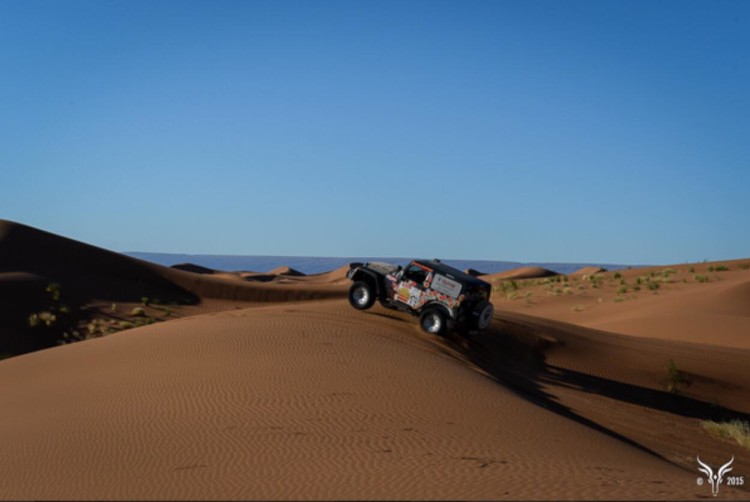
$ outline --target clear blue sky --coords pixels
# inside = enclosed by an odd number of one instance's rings
[[[118,251],[329,256],[376,255],[538,261],[662,263],[750,257],[750,1],[714,1],[511,1],[233,1],[0,1],[0,216]]]

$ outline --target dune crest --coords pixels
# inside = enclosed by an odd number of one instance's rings
[[[583,267],[569,274],[571,276],[575,276],[590,275],[599,274],[607,272],[607,269],[599,267],[595,267]]]
[[[281,266],[269,271],[269,274],[299,277],[306,275],[301,272],[288,266]]]
[[[522,279],[541,278],[559,275],[555,272],[541,267],[520,267],[509,270],[492,274],[483,275],[483,280],[508,279]]]
[[[216,271],[213,269],[201,266],[196,264],[190,263],[181,263],[170,266],[173,268],[179,270],[201,274],[214,274]]]

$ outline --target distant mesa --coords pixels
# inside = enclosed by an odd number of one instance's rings
[[[269,271],[269,274],[279,275],[290,276],[298,277],[305,276],[305,274],[297,270],[287,266],[281,266]]]
[[[581,268],[570,274],[571,276],[586,275],[592,275],[607,272],[607,269],[600,267],[591,266],[589,267],[585,267]]]
[[[172,268],[184,271],[196,273],[201,274],[214,274],[216,271],[212,269],[195,264],[191,263],[181,263],[170,266]]]
[[[540,267],[530,266],[528,267],[521,267],[485,276],[485,279],[527,279],[548,277],[558,275],[556,272]]]

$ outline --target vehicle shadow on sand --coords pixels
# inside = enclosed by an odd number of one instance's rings
[[[560,386],[659,411],[695,419],[720,421],[733,419],[750,420],[750,415],[713,403],[680,394],[648,388],[552,365],[546,361],[545,351],[560,345],[560,340],[547,335],[544,328],[513,321],[495,319],[491,328],[485,333],[468,338],[452,335],[445,338],[445,343],[488,374],[496,381],[522,398],[548,410],[664,459],[663,456],[639,443],[577,413],[560,403],[554,395],[545,390],[544,386]]]

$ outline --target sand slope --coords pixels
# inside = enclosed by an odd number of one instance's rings
[[[702,420],[750,419],[750,343],[750,260],[726,263],[719,272],[713,264],[634,270],[596,274],[596,279],[559,276],[509,281],[494,276],[496,316],[490,331],[472,338],[427,336],[418,329],[415,318],[376,306],[368,312],[355,311],[345,302],[347,266],[324,274],[301,276],[161,267],[11,222],[0,223],[0,336],[19,336],[29,310],[50,301],[42,287],[55,280],[83,312],[99,312],[113,301],[138,304],[143,294],[190,300],[192,305],[175,306],[177,319],[0,361],[0,473],[0,499],[691,499],[711,497],[707,486],[697,486],[696,454],[716,467],[735,456],[734,473],[750,474],[749,452],[735,443],[710,436],[700,425]],[[689,383],[667,392],[668,361],[674,361]],[[749,491],[722,486],[721,499],[747,499]],[[159,308],[143,304],[149,315]]]
[[[699,496],[693,474],[642,450],[548,409],[540,401],[512,386],[497,382],[448,343],[424,337],[400,316],[383,316],[383,310],[360,314],[339,301],[256,308],[184,319],[11,359],[0,364],[0,440],[5,447],[0,466],[6,477],[0,489],[2,498],[237,498],[244,499],[335,498],[683,498]]]
[[[601,278],[595,288],[591,282],[572,276],[567,282],[533,283],[520,284],[510,300],[497,293],[493,299],[498,310],[516,312],[542,318],[553,319],[623,334],[742,348],[750,348],[750,260],[722,262],[731,270],[724,272],[709,272],[707,268],[717,266],[711,263],[696,265],[627,270],[618,272],[622,278],[614,279],[614,273],[598,274]],[[637,278],[643,279],[639,291],[634,290]],[[673,271],[668,273],[668,282],[663,281],[662,270]],[[659,287],[652,291],[644,278]],[[698,282],[695,277],[706,278],[708,282]],[[626,292],[617,292],[623,286]]]

